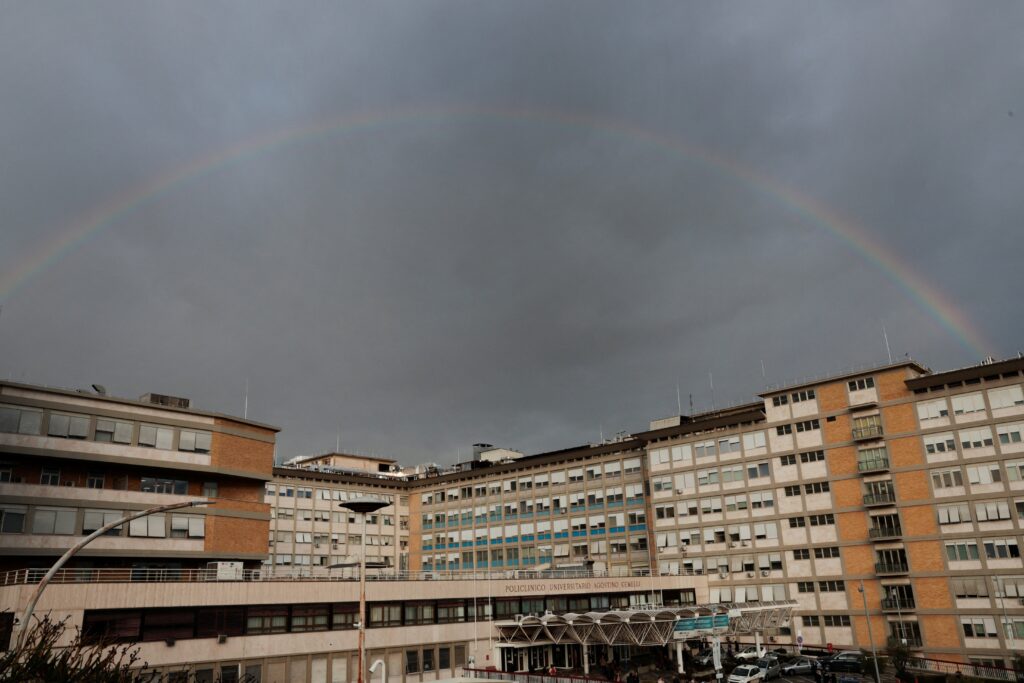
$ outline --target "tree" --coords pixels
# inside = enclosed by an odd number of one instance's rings
[[[55,621],[43,616],[25,635],[21,647],[0,653],[0,683],[135,683],[162,680],[161,676],[140,660],[138,647],[130,644],[101,643],[93,645],[82,644],[80,631],[68,645],[58,645],[67,630],[67,620]],[[181,680],[186,683],[195,680],[187,669],[183,669]],[[238,683],[251,683],[252,677],[243,676]]]
[[[896,671],[896,677],[901,680],[906,679],[907,667],[911,654],[909,647],[896,638],[889,638],[887,642],[887,646],[886,650],[889,662],[892,664]]]

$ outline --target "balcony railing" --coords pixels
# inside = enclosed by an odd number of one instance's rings
[[[84,568],[62,569],[55,574],[50,583],[190,583],[223,582],[358,581],[359,570],[357,566],[340,568],[320,567],[280,567],[226,572],[222,569],[178,569]],[[667,572],[645,569],[610,571],[589,571],[583,568],[575,569],[480,571],[467,570],[397,571],[387,568],[378,569],[368,568],[366,579],[370,582],[415,581],[463,581],[490,580],[509,581],[524,580],[690,576],[700,573],[691,571]],[[47,572],[48,568],[31,568],[0,573],[0,586],[32,584],[38,583]]]
[[[897,538],[902,536],[902,530],[900,526],[887,526],[883,527],[876,527],[869,529],[869,538],[873,540],[892,538]]]
[[[877,457],[858,459],[858,471],[862,473],[875,471],[888,470],[890,466],[889,457]]]
[[[867,425],[869,426],[855,427],[852,430],[853,440],[862,440],[875,439],[879,438],[883,435],[883,431],[881,425]]]
[[[890,505],[895,503],[895,495],[894,491],[881,491],[873,493],[864,494],[863,499],[864,506]]]
[[[893,563],[875,563],[875,574],[880,575],[905,574],[909,573],[909,568],[907,562],[897,562]]]
[[[881,607],[883,611],[894,611],[911,610],[915,608],[915,600],[911,597],[890,597],[881,599]]]

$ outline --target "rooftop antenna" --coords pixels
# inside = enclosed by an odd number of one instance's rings
[[[336,446],[335,453],[340,453],[340,429],[337,433],[336,438]]]
[[[892,355],[884,323],[884,320],[881,324],[883,336],[885,343],[888,359],[889,364],[893,363]]]
[[[249,382],[248,378],[246,378],[245,383],[245,394],[244,403],[243,418],[247,419],[248,400]]]
[[[761,366],[762,376],[763,381],[767,382],[766,381],[766,375],[765,364],[763,359],[762,358],[760,362]]]
[[[714,392],[713,375],[711,371],[709,371],[709,382],[711,393],[711,408],[713,412],[715,409],[715,399]]]
[[[678,376],[677,377],[676,386],[677,402],[677,406],[678,414],[682,416],[681,401],[680,386]]]
[[[602,423],[599,427],[600,443],[604,444],[603,429],[603,425]]]
[[[694,411],[693,408],[693,396],[691,392],[689,395],[689,413],[692,417]]]

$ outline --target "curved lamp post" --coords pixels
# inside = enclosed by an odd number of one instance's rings
[[[34,590],[31,596],[23,618],[22,628],[18,636],[16,649],[20,650],[31,623],[31,619],[36,605],[43,592],[56,573],[78,552],[91,542],[111,529],[136,519],[158,513],[188,507],[194,507],[213,504],[207,500],[177,503],[149,508],[126,516],[105,525],[96,530],[73,546],[59,558],[44,576]]]
[[[369,672],[374,674],[379,666],[382,671],[381,683],[387,683],[386,664],[383,659],[377,659],[370,667]]]
[[[361,539],[361,545],[359,601],[358,665],[358,674],[357,683],[363,683],[363,668],[365,641],[366,601],[365,590],[366,560],[365,550],[366,546],[366,518],[370,514],[392,504],[382,500],[370,498],[359,498],[339,503],[339,506],[350,511],[362,514],[363,518],[363,525]]]

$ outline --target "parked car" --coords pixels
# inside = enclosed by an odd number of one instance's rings
[[[806,656],[799,656],[782,666],[781,671],[783,675],[788,675],[809,674],[813,673],[816,662],[814,659]]]
[[[758,683],[764,680],[764,676],[762,671],[756,664],[743,664],[735,667],[727,679],[727,683]]]
[[[863,669],[864,658],[862,654],[858,652],[849,651],[839,653],[830,657],[822,662],[826,671],[835,672],[844,672],[861,673]]]
[[[781,672],[780,664],[777,656],[769,654],[756,661],[756,665],[760,668],[763,673],[763,679],[767,681],[780,676]]]
[[[758,649],[754,646],[750,646],[732,655],[736,661],[755,661],[763,657],[766,653],[765,648]]]
[[[694,657],[694,661],[697,666],[711,666],[713,663],[713,652],[712,648],[707,648],[702,650]]]

